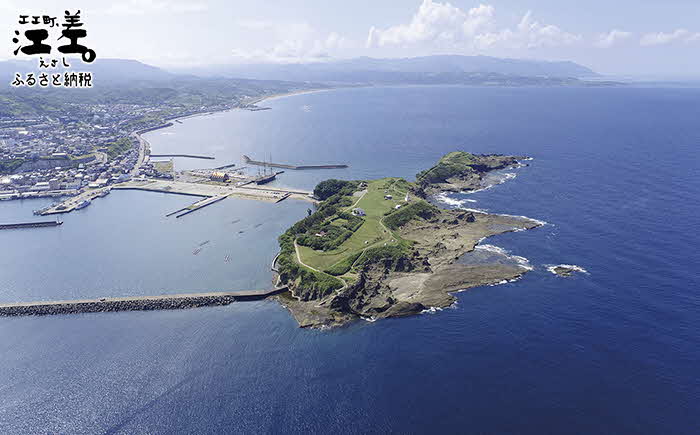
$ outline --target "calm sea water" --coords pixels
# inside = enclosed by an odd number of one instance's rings
[[[448,204],[532,217],[549,223],[540,229],[497,236],[484,242],[527,258],[536,269],[517,282],[459,293],[457,306],[432,314],[353,325],[330,331],[300,330],[285,309],[271,301],[183,311],[94,314],[0,320],[0,433],[314,432],[621,433],[696,433],[700,423],[700,272],[698,268],[700,89],[578,88],[524,89],[439,87],[338,90],[266,101],[274,110],[259,112],[236,111],[191,119],[148,136],[155,152],[198,152],[216,155],[216,164],[240,162],[242,154],[292,163],[349,163],[347,170],[284,173],[275,184],[307,188],[326,178],[410,177],[453,149],[531,155],[531,166],[511,171],[517,178],[477,194],[453,196]],[[266,288],[278,234],[306,213],[307,203],[288,201],[276,205],[229,199],[175,221],[163,215],[191,202],[192,198],[137,192],[116,192],[67,217],[62,228],[0,232],[0,300],[7,301],[165,293],[211,289]],[[0,221],[27,220],[42,201],[0,203]],[[546,271],[547,264],[578,264],[590,272],[562,280]],[[177,160],[178,168],[207,166],[207,161]]]

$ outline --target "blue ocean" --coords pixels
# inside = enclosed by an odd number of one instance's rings
[[[107,313],[0,319],[0,433],[578,433],[695,434],[700,426],[700,201],[700,89],[626,86],[577,88],[492,88],[443,86],[340,89],[264,101],[272,110],[253,112],[238,110],[193,118],[147,135],[154,152],[194,152],[216,156],[215,164],[242,163],[242,156],[298,164],[346,163],[349,169],[285,172],[274,184],[308,189],[325,178],[413,177],[449,150],[531,156],[528,166],[503,172],[492,189],[440,198],[441,205],[526,216],[547,222],[537,229],[491,237],[482,243],[528,260],[533,270],[515,282],[461,292],[454,307],[409,318],[354,323],[334,330],[301,330],[286,309],[273,300],[180,311]],[[157,193],[115,192],[84,209],[65,216],[62,227],[0,232],[0,298],[1,302],[264,288],[270,285],[269,263],[277,251],[276,237],[306,213],[309,203],[289,200],[275,205],[231,198],[175,221],[164,214],[192,203],[192,198]],[[47,200],[0,202],[0,222],[28,220]],[[574,264],[587,271],[565,279],[548,272],[548,266]],[[210,161],[176,159],[177,169],[206,167]]]

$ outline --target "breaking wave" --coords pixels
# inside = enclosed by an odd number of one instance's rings
[[[529,271],[534,270],[534,268],[526,257],[514,255],[510,255],[509,251],[497,246],[486,244],[480,244],[475,247],[475,250],[488,251],[502,256],[512,261],[514,261],[517,266]]]
[[[465,210],[470,211],[485,213],[487,211],[482,209],[478,209],[463,207],[467,203],[473,203],[477,202],[476,200],[464,198],[465,199],[457,199],[450,196],[446,192],[442,192],[435,196],[436,200],[447,205],[451,207],[458,208]]]

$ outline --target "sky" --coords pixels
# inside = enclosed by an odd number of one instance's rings
[[[19,15],[50,15],[62,18],[65,10],[80,10],[87,34],[84,40],[100,57],[133,59],[170,69],[239,63],[283,63],[318,62],[362,56],[379,57],[407,57],[437,54],[459,54],[547,60],[572,60],[604,74],[633,76],[700,77],[700,0],[485,0],[481,2],[466,0],[244,0],[118,0],[110,1],[0,0],[0,25],[8,35],[0,43],[0,59],[15,59],[14,31],[29,29],[18,24]]]

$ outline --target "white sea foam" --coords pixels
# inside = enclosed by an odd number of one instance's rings
[[[475,249],[479,250],[483,250],[499,254],[504,256],[508,256],[508,252],[504,249],[500,247],[492,245],[486,244],[480,245],[482,244],[475,246]]]
[[[474,248],[477,250],[488,251],[505,257],[517,263],[517,266],[529,271],[534,270],[534,268],[526,257],[514,255],[510,255],[509,251],[497,246],[486,244],[479,244]]]
[[[487,175],[485,179],[486,183],[482,188],[470,191],[465,191],[464,193],[471,194],[487,190],[493,187],[504,183],[517,177],[517,173],[499,173],[497,174]]]
[[[505,279],[500,281],[496,283],[491,284],[488,286],[496,286],[510,283],[515,282],[521,279],[522,277],[523,276],[519,276],[511,279]]]
[[[440,311],[443,311],[443,308],[439,307],[430,307],[421,311],[421,314],[434,314]]]
[[[513,215],[500,213],[496,215],[503,216],[517,218],[519,218],[529,220],[534,222],[539,226],[552,225],[545,221],[521,215]],[[522,229],[518,228],[520,229],[516,229],[513,231],[523,231],[526,229]]]
[[[465,203],[469,202],[470,203],[474,203],[478,201],[466,198],[462,199],[457,199],[450,196],[445,192],[442,192],[434,197],[438,200],[438,201],[453,207],[458,208],[469,211],[474,211],[483,213],[486,211],[478,209],[474,209],[463,207]]]

